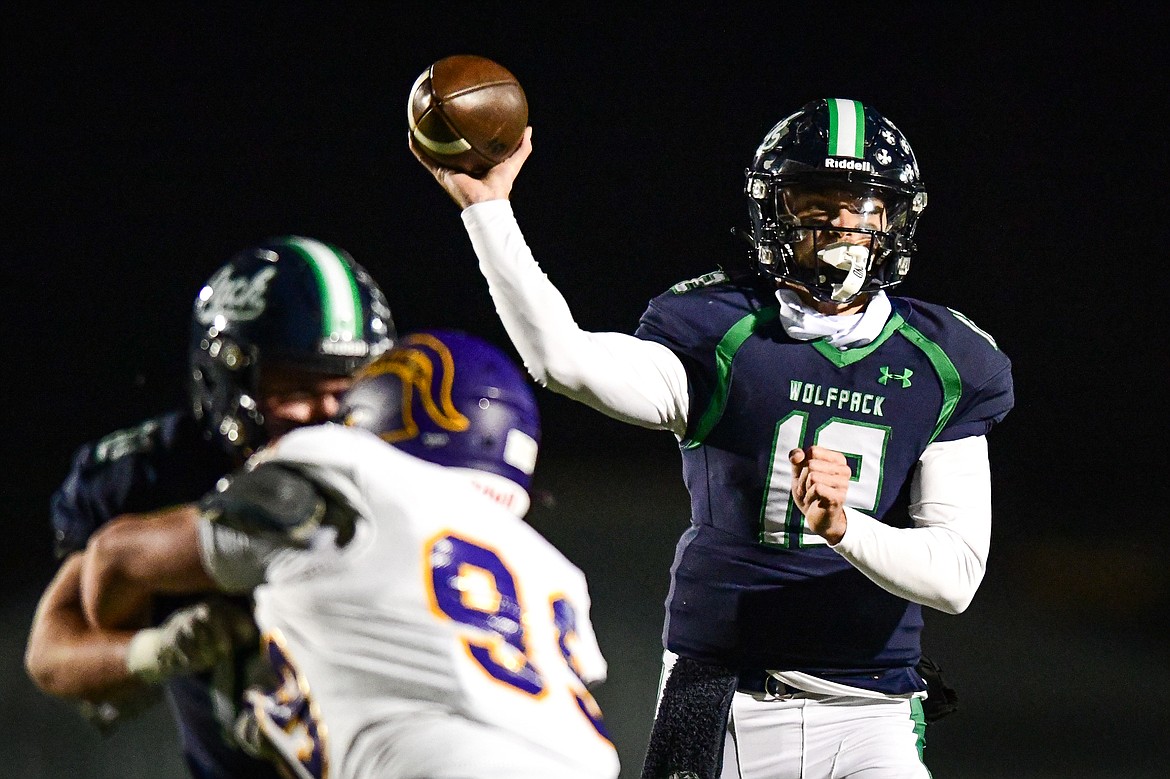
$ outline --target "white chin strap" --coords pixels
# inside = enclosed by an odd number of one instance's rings
[[[842,283],[833,285],[832,299],[837,302],[845,302],[854,296],[861,288],[865,280],[865,273],[870,253],[867,247],[845,242],[836,242],[817,252],[818,259],[833,268],[846,271],[846,277]]]

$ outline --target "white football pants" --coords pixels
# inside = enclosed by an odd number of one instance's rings
[[[928,779],[931,775],[922,760],[923,730],[919,702],[905,699],[870,698],[802,693],[777,698],[768,695],[737,692],[734,696],[726,732],[721,779]],[[675,658],[671,653],[666,653],[659,694]]]

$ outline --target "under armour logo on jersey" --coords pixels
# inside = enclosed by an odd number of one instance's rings
[[[915,371],[908,368],[899,374],[892,373],[887,365],[880,368],[881,374],[877,381],[883,385],[887,385],[891,379],[900,381],[903,388],[907,388],[911,386],[911,377]]]

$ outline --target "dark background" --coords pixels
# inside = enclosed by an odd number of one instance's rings
[[[929,612],[925,644],[960,690],[962,709],[928,733],[927,760],[936,777],[1151,777],[1166,770],[1170,647],[1164,635],[1170,595],[1166,509],[1159,498],[1166,482],[1164,344],[1167,49],[1155,4],[943,3],[724,4],[717,10],[682,12],[610,6],[447,2],[429,10],[398,3],[197,5],[111,10],[85,5],[3,11],[2,285],[4,326],[4,542],[0,547],[0,776],[172,777],[179,765],[171,727],[162,707],[103,741],[65,704],[42,695],[27,680],[19,663],[36,599],[54,571],[46,504],[77,444],[182,402],[188,311],[201,282],[235,251],[274,234],[301,233],[350,250],[385,289],[400,331],[429,326],[469,328],[508,348],[454,205],[406,150],[405,99],[416,76],[433,60],[456,52],[488,55],[513,70],[527,91],[535,149],[514,191],[513,204],[535,254],[586,329],[632,331],[648,298],[743,251],[728,230],[746,223],[742,174],[757,144],[777,120],[813,98],[838,95],[873,103],[911,138],[930,193],[913,272],[900,291],[957,308],[993,334],[1014,363],[1018,406],[991,437],[996,519],[987,579],[970,610],[956,617]],[[623,777],[636,777],[653,711],[668,565],[688,513],[672,436],[625,426],[542,390],[545,436],[532,521],[585,569],[594,591],[594,620],[612,675],[598,695],[623,758]]]

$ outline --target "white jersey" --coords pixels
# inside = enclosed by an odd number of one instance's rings
[[[253,699],[262,727],[303,777],[361,778],[386,777],[617,777],[619,760],[586,685],[602,681],[607,670],[589,619],[590,602],[584,573],[521,519],[475,488],[465,473],[426,462],[395,449],[366,431],[329,424],[290,432],[262,456],[266,460],[296,462],[315,479],[343,493],[360,512],[353,540],[337,548],[334,528],[319,529],[309,549],[274,548],[208,521],[200,533],[205,566],[226,590],[248,588],[255,582],[256,620],[265,638],[265,651],[283,686],[273,694]]]

